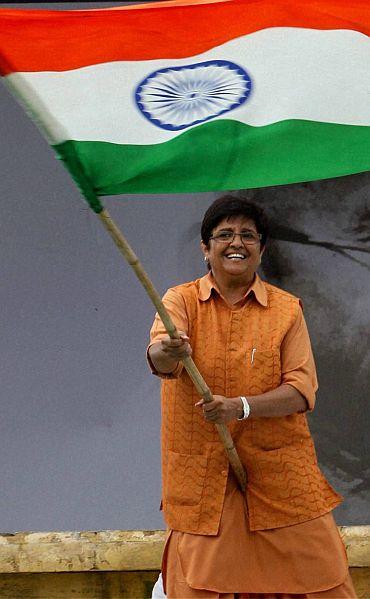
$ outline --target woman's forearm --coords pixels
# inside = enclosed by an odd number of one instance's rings
[[[282,384],[278,388],[259,395],[251,396],[246,396],[250,409],[250,413],[249,418],[268,417],[282,417],[297,413],[306,411],[308,407],[307,401],[299,391],[289,384]],[[242,418],[244,410],[242,401],[240,396],[229,398],[214,394],[212,402],[206,403],[203,398],[195,404],[203,409],[204,416],[206,420],[219,424],[231,422],[233,420]]]
[[[301,393],[294,387],[288,384],[282,384],[277,388],[259,395],[246,396],[250,407],[250,417],[280,417],[292,414],[306,411],[308,407],[307,401]]]

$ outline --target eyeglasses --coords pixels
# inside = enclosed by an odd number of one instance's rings
[[[239,235],[242,243],[245,245],[254,245],[259,243],[262,238],[262,234],[251,231],[246,231],[241,233],[237,233],[230,231],[222,231],[215,235],[210,237],[210,241],[212,239],[219,243],[228,244],[232,243],[237,235]]]

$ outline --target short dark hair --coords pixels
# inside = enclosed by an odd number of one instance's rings
[[[204,244],[208,246],[210,238],[214,229],[222,220],[238,216],[243,216],[252,220],[255,224],[258,233],[262,234],[261,241],[261,247],[265,247],[268,236],[268,221],[264,210],[259,206],[250,200],[248,196],[236,196],[228,194],[222,196],[215,200],[207,210],[204,216],[201,227],[201,238]]]

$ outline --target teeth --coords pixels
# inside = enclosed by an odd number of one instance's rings
[[[234,258],[243,259],[245,258],[245,256],[240,254],[230,254],[226,256],[228,257],[226,258],[230,259]]]

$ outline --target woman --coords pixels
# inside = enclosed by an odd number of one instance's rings
[[[152,329],[148,357],[153,372],[162,378],[162,434],[163,510],[169,533],[162,564],[165,590],[169,598],[302,597],[333,599],[356,597],[349,575],[345,551],[330,511],[342,500],[324,478],[318,467],[305,413],[313,409],[317,386],[315,368],[308,334],[299,299],[262,281],[256,273],[266,244],[268,228],[264,212],[246,198],[227,196],[217,199],[206,212],[201,229],[202,249],[209,271],[205,277],[171,289],[164,295],[164,302],[181,334],[181,340],[170,340],[157,315]],[[215,429],[214,423],[227,423],[248,476],[246,496],[240,492]],[[213,402],[206,404],[200,400],[181,363],[181,357],[192,356],[213,393]]]

